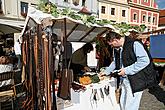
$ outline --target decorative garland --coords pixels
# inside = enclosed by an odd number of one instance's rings
[[[122,23],[112,23],[111,21],[103,19],[103,20],[97,18],[96,16],[92,15],[88,15],[80,13],[74,12],[76,11],[71,10],[71,8],[58,9],[56,5],[52,3],[46,3],[42,2],[38,5],[38,9],[46,13],[52,14],[52,16],[57,17],[55,18],[62,16],[67,16],[71,18],[76,20],[80,20],[86,25],[89,27],[93,24],[102,25],[100,26],[109,25],[107,24],[113,25],[116,29],[117,30],[118,30],[121,35],[125,35],[129,30],[129,29],[133,29],[140,33],[144,31],[146,27],[145,25],[135,26],[131,26],[130,24]]]

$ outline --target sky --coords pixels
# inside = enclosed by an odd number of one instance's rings
[[[159,9],[165,9],[165,0],[157,0],[157,2]]]

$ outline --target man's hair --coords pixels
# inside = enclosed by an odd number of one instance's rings
[[[106,35],[106,39],[107,41],[115,39],[120,39],[122,36],[119,34],[115,32],[108,32]]]
[[[93,49],[93,45],[90,43],[85,43],[87,44],[83,45],[83,50],[86,51],[90,50],[91,52]]]

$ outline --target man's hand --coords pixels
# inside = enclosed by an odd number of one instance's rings
[[[120,71],[118,74],[122,76],[125,76],[125,72],[124,68],[122,68],[118,71]]]
[[[84,70],[90,72],[92,70],[90,68],[86,66],[85,68],[84,66]]]
[[[106,76],[106,74],[102,72],[101,72],[97,75],[100,77]]]

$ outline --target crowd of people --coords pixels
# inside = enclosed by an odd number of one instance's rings
[[[3,58],[8,59],[6,58],[10,59],[10,62],[7,62],[13,64],[13,69],[17,69],[21,70],[21,43],[19,42],[19,38],[18,41],[17,39],[13,46],[7,47],[9,48],[4,48],[4,45],[0,45],[0,57]]]
[[[159,85],[159,79],[158,81],[159,74],[155,69],[154,64],[152,58],[148,49],[149,41],[148,39],[144,40],[143,39],[141,40],[137,39],[139,33],[133,32],[129,34],[131,35],[127,36],[123,36],[118,33],[110,31],[106,36],[106,42],[112,49],[113,57],[113,61],[108,63],[110,64],[110,65],[106,67],[104,72],[99,72],[100,76],[109,75],[113,73],[114,71],[118,71],[116,77],[114,78],[117,78],[117,83],[120,83],[121,89],[121,95],[120,100],[121,110],[138,110],[140,105],[141,97],[142,99],[143,90],[148,89],[150,93],[154,95],[159,101],[165,104],[165,92]],[[70,59],[67,59],[65,62],[70,63],[69,68],[73,70],[73,75],[74,81],[78,81],[79,76],[83,75],[85,72],[89,72],[93,70],[88,66],[87,61],[87,54],[94,50],[93,44],[89,42],[85,44],[80,48],[70,55]],[[7,54],[17,59],[16,67],[14,68],[21,69],[22,64],[21,63],[21,45],[18,39],[16,41],[13,46]],[[0,50],[0,56],[2,56],[6,55],[1,45]],[[58,50],[57,47],[56,50]]]

